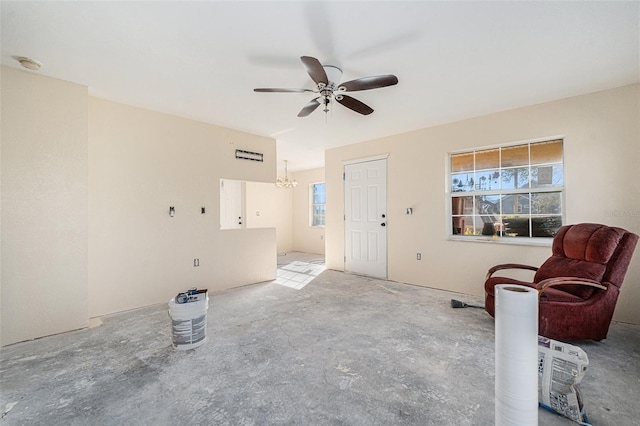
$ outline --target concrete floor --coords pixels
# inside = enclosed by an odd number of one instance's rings
[[[494,321],[481,308],[450,309],[450,298],[481,305],[479,298],[325,270],[300,289],[270,282],[211,294],[206,343],[195,350],[177,351],[171,347],[171,327],[166,304],[104,317],[102,326],[3,347],[0,364],[0,410],[13,406],[0,422],[9,425],[241,425],[491,425],[494,421]],[[614,323],[606,341],[577,343],[589,355],[590,365],[582,385],[588,415],[594,425],[640,425],[640,327]],[[575,423],[540,409],[540,425],[570,425]],[[277,259],[281,269],[293,261],[320,263],[317,258],[294,254]]]

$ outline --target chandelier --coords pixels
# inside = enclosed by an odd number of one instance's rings
[[[280,177],[277,178],[276,182],[276,186],[282,188],[292,188],[296,187],[298,183],[293,179],[289,179],[288,174],[288,168],[287,166],[288,160],[284,160],[285,166],[285,174],[284,178]]]

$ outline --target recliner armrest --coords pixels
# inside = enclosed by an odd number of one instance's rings
[[[602,285],[600,282],[593,280],[583,278],[573,277],[555,277],[553,278],[545,279],[536,284],[536,288],[539,296],[546,290],[551,287],[568,284],[574,284],[587,286],[596,288],[602,290],[606,291],[607,287]]]
[[[485,281],[489,279],[492,275],[494,273],[500,270],[507,269],[524,269],[534,271],[536,271],[540,268],[533,266],[520,264],[510,263],[508,264],[503,264],[497,265],[489,269],[486,276]]]

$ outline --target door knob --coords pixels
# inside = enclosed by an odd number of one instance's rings
[[[381,222],[381,226],[383,226],[383,227],[387,225],[383,222],[382,224]]]

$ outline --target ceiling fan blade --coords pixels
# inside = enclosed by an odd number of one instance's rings
[[[365,104],[358,100],[352,97],[346,95],[342,95],[335,98],[337,102],[350,109],[361,114],[366,115],[371,114],[374,110]]]
[[[304,65],[308,74],[316,84],[322,83],[326,85],[328,84],[328,78],[324,69],[322,65],[319,60],[313,57],[303,56],[300,58]]]
[[[317,108],[320,104],[320,102],[318,102],[319,97],[312,100],[298,113],[298,117],[305,117],[307,116]]]
[[[255,88],[254,91],[256,92],[277,93],[294,93],[313,92],[312,90],[308,89],[286,88]]]
[[[395,75],[389,74],[391,75],[385,75],[365,77],[353,80],[340,84],[339,87],[340,88],[344,87],[347,91],[357,91],[366,90],[390,86],[398,83],[398,79]]]

